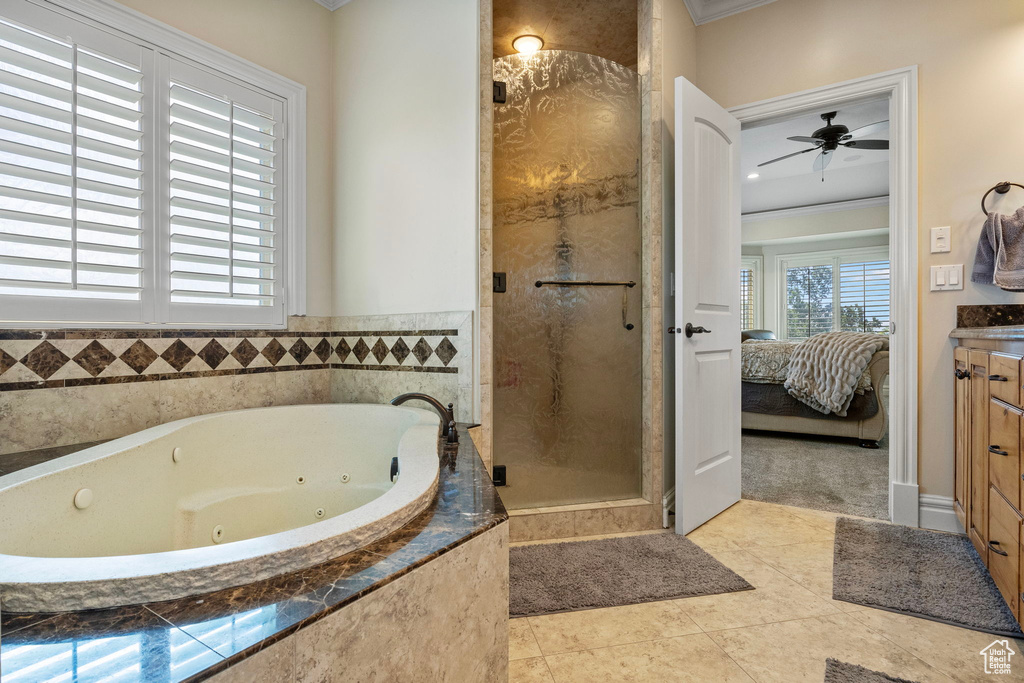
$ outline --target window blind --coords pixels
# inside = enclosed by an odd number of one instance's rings
[[[753,329],[755,325],[755,320],[754,309],[755,311],[754,274],[753,269],[749,268],[741,268],[740,273],[740,300],[741,328],[745,330]]]
[[[274,307],[278,296],[277,229],[277,159],[279,115],[272,100],[261,101],[255,93],[243,93],[250,102],[241,102],[230,93],[238,87],[183,65],[173,65],[169,99],[170,143],[170,173],[169,178],[171,303],[244,305]]]
[[[787,337],[793,339],[801,339],[833,330],[833,266],[828,264],[788,267],[786,271],[786,315]]]
[[[106,300],[139,301],[142,293],[143,261],[143,154],[141,49],[107,35],[109,42],[93,41],[120,53],[115,57],[69,39],[61,39],[0,19],[0,295]]]
[[[888,260],[874,260],[876,261],[841,263],[839,270],[839,302],[841,314],[840,325],[841,330],[887,334],[889,330],[890,314],[890,265]]]

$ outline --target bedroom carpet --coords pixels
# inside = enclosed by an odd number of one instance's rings
[[[833,438],[768,432],[744,431],[742,438],[742,497],[746,499],[878,519],[888,519],[889,457],[887,435],[877,450],[861,448],[855,440],[838,440]]]
[[[1021,630],[977,553],[966,536],[871,521],[837,518],[833,563],[833,599],[914,616],[997,635],[1021,637]]]
[[[510,548],[510,617],[521,617],[724,593],[754,589],[749,583],[685,537],[674,534],[651,534],[598,540],[540,544]]]

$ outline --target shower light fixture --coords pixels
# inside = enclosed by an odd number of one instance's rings
[[[543,46],[544,42],[539,36],[533,35],[523,35],[514,39],[512,43],[513,48],[520,53],[526,55],[532,54],[540,50]]]

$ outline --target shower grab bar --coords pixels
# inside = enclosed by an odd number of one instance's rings
[[[631,281],[617,281],[565,280],[555,280],[547,281],[539,280],[535,282],[535,287],[539,288],[545,285],[556,286],[623,286],[631,288],[635,286],[637,282]]]

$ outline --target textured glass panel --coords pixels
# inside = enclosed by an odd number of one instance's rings
[[[507,103],[494,108],[494,271],[507,273],[507,292],[494,294],[494,463],[507,466],[508,487],[501,490],[508,507],[522,508],[639,497],[641,466],[641,288],[534,286],[540,280],[640,281],[641,247],[639,186],[640,118],[639,80],[635,71],[599,57],[564,51],[542,51],[529,57],[514,55],[494,61],[495,79],[507,83]]]

